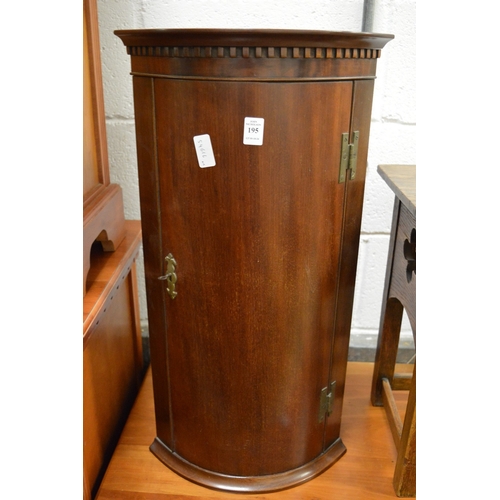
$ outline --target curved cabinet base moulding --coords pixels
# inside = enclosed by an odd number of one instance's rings
[[[337,439],[326,451],[310,462],[300,467],[281,473],[259,476],[234,476],[226,475],[201,468],[185,460],[167,447],[160,439],[156,438],[150,446],[150,451],[165,465],[181,476],[193,482],[209,488],[236,493],[261,493],[277,491],[297,486],[314,478],[330,467],[346,453],[346,448],[341,439]]]

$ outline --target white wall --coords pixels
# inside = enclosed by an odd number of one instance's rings
[[[125,215],[127,219],[140,219],[133,111],[132,82],[130,75],[130,60],[122,43],[112,32],[118,29],[160,28],[262,28],[315,29],[337,31],[362,31],[363,0],[254,0],[250,2],[237,0],[98,0],[100,32],[102,52],[103,78],[111,180],[121,185],[124,193]],[[376,345],[393,203],[393,194],[376,172],[377,164],[390,163],[416,164],[416,60],[416,0],[375,0],[373,32],[394,34],[396,38],[384,48],[378,62],[373,111],[358,271],[352,329],[351,345]],[[147,320],[143,268],[142,263],[139,268],[141,318]],[[409,323],[406,319],[403,326],[402,339],[411,339]]]

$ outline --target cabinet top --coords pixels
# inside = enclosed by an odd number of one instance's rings
[[[265,46],[294,47],[329,48],[381,49],[395,36],[390,34],[382,34],[344,31],[340,32],[315,30],[228,29],[135,29],[131,30],[118,30],[114,32],[127,47],[134,46],[210,46],[258,47]]]

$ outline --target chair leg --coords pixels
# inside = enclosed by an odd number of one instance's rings
[[[392,382],[394,374],[399,342],[401,326],[403,314],[403,305],[396,299],[391,298],[386,301],[383,307],[381,316],[382,320],[378,340],[372,382],[371,399],[373,406],[383,406],[383,397],[382,380],[385,378]]]
[[[408,400],[400,443],[398,449],[398,455],[393,482],[395,491],[398,497],[416,497],[416,366],[415,366]]]

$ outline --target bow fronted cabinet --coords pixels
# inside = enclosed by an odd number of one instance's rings
[[[341,418],[360,230],[375,70],[382,48],[394,36],[363,33],[277,30],[153,30],[116,31],[131,57],[134,93],[139,177],[157,436],[150,449],[162,462],[186,478],[209,487],[238,492],[274,491],[296,485],[316,476],[340,458],[346,450],[340,436]]]

